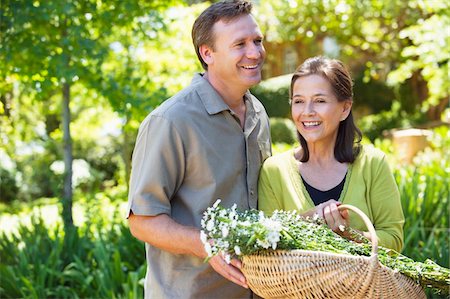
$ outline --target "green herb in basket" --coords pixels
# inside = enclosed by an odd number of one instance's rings
[[[222,253],[228,261],[234,256],[248,255],[266,250],[288,250],[297,249],[363,256],[371,256],[371,244],[362,238],[360,244],[341,237],[328,228],[319,218],[302,217],[295,211],[276,211],[271,217],[266,217],[263,212],[255,210],[237,211],[235,205],[227,209],[220,206],[218,200],[214,205],[206,210],[201,223],[202,227],[201,238],[209,257]],[[450,270],[440,266],[429,260],[423,262],[417,262],[393,250],[378,246],[378,258],[380,263],[413,279],[425,287],[433,288],[436,292],[448,294],[450,286]],[[356,234],[355,230],[350,233]]]

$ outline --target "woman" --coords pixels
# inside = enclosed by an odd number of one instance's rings
[[[360,145],[361,133],[354,123],[352,112],[352,80],[346,68],[340,61],[321,57],[315,57],[307,60],[297,69],[292,78],[290,89],[292,118],[296,126],[300,143],[299,147],[267,159],[261,169],[259,181],[259,208],[269,215],[275,210],[297,210],[304,215],[319,214],[332,230],[345,236],[349,233],[344,227],[350,226],[371,239],[362,220],[354,212],[338,211],[337,206],[343,203],[356,206],[368,216],[376,229],[379,245],[401,251],[403,244],[403,227],[404,219],[398,190],[384,153],[372,147]]]

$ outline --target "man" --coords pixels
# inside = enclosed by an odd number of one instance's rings
[[[224,206],[229,207],[235,202],[239,209],[257,208],[257,182],[259,170],[263,160],[271,154],[268,117],[261,103],[247,91],[250,87],[260,82],[262,65],[265,57],[262,34],[251,13],[252,4],[245,1],[227,1],[214,4],[205,10],[195,21],[192,32],[193,42],[205,73],[195,75],[191,84],[153,111],[142,123],[137,138],[133,159],[129,198],[129,224],[132,235],[145,242],[148,267],[145,285],[145,298],[251,298],[252,295],[240,270],[241,263],[235,258],[228,265],[221,256],[216,256],[205,263],[206,252],[200,238],[200,223],[203,212],[219,198]]]

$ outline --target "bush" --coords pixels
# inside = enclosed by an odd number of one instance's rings
[[[260,100],[264,106],[270,118],[271,117],[278,117],[287,118],[290,116],[289,95],[289,90],[290,80],[293,74],[290,74],[281,76],[268,79],[263,81],[258,85],[251,89],[252,94],[256,96]]]
[[[16,233],[9,234],[0,231],[0,298],[143,298],[143,287],[140,281],[145,275],[146,265],[145,260],[144,245],[131,235],[117,207],[113,217],[104,217],[105,202],[89,204],[87,218],[84,225],[71,232],[66,232],[58,225],[51,227],[46,226],[42,216],[31,217],[31,225],[20,223]]]
[[[422,261],[429,257],[444,267],[450,267],[450,253],[448,245],[450,241],[450,178],[447,173],[450,166],[449,155],[446,150],[450,145],[449,134],[450,130],[446,127],[433,129],[434,135],[431,141],[433,150],[428,149],[414,158],[414,165],[400,166],[394,169],[394,173],[401,195],[402,205],[406,220],[404,228],[405,236],[404,254],[416,260]]]
[[[383,137],[383,134],[392,129],[397,128],[405,128],[409,127],[413,124],[420,122],[420,118],[423,117],[418,114],[414,115],[409,115],[404,111],[403,111],[399,102],[394,102],[390,110],[381,112],[381,113],[366,116],[362,118],[358,121],[358,126],[361,130],[364,136],[370,139],[371,143],[375,141],[375,139]]]
[[[13,173],[5,169],[0,166],[0,202],[6,202],[4,203],[10,202],[15,199],[16,199],[19,188],[18,189],[17,183],[15,177]]]
[[[297,141],[297,137],[295,125],[289,119],[281,118],[270,118],[270,127],[272,142],[275,143],[280,143],[293,144]]]

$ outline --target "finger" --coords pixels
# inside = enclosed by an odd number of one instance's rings
[[[210,259],[209,263],[215,271],[227,279],[245,288],[248,288],[248,286],[245,278],[241,271],[231,264],[227,264],[225,260],[220,256],[219,255]]]
[[[344,221],[341,216],[339,210],[338,212],[337,206],[334,201],[330,200],[328,205],[324,208],[324,216],[326,220],[327,225],[334,231],[337,232],[340,228],[339,226],[344,224]]]
[[[345,218],[343,219],[348,220],[349,216],[349,214],[348,210],[341,210],[340,213],[342,218]]]
[[[323,219],[324,218],[324,214],[323,207],[324,209],[324,204],[322,203],[323,204],[319,204],[316,208],[316,213],[318,216],[318,217]]]
[[[340,231],[341,229],[340,225],[345,225],[345,221],[341,216],[336,204],[334,203],[333,203],[329,205],[331,217],[332,217],[334,222],[333,223],[332,227],[333,231]]]
[[[333,218],[335,223],[339,223],[342,218],[342,217],[338,209],[336,204],[334,203],[333,203],[329,205],[331,215]]]
[[[330,207],[328,205],[324,207],[323,212],[325,221],[327,225],[331,228],[334,223],[334,221],[333,217],[331,213]]]
[[[231,280],[236,283],[246,288],[248,288],[247,282],[245,277],[241,271],[237,268],[234,266],[230,264],[231,265],[226,265],[228,266],[228,270],[227,270],[229,274],[232,278]]]
[[[242,267],[242,262],[238,259],[234,258],[231,260],[231,264],[238,269],[241,269]]]

